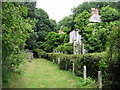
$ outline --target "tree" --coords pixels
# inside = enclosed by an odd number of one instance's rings
[[[100,11],[102,21],[104,22],[108,22],[113,21],[120,19],[120,12],[113,8],[109,6],[104,6],[106,7],[102,7]]]
[[[27,48],[32,50],[37,48],[41,48],[41,45],[45,42],[45,38],[49,32],[54,31],[58,30],[57,29],[57,25],[55,21],[56,20],[49,19],[49,15],[42,9],[40,8],[36,8],[35,11],[35,15],[36,23],[34,31],[36,32],[32,33],[31,34],[31,35],[29,39],[28,39],[26,43],[27,43],[26,49]]]
[[[30,17],[28,18],[33,19],[35,18],[35,14],[34,11],[35,13],[36,2],[11,2],[15,5],[13,6],[19,7],[23,7],[24,6],[24,9],[22,10],[26,10],[25,13],[27,10],[27,13],[22,15],[22,17],[26,18]],[[25,9],[26,6],[28,8]]]
[[[90,23],[89,20],[89,19],[91,15],[89,12],[84,11],[76,17],[75,18],[74,23],[75,21],[75,25],[74,25],[76,29],[80,29],[80,33],[83,37],[85,33],[84,27],[85,27]]]
[[[105,73],[106,71],[105,75],[106,76],[105,78],[106,83],[107,81],[106,85],[111,88],[118,88],[120,85],[119,86],[120,77],[119,79],[120,72],[118,72],[118,71],[120,67],[120,60],[119,62],[120,58],[120,20],[117,25],[114,25],[114,26],[110,32],[109,36],[108,34],[107,43],[107,57],[105,62],[107,66],[104,71]]]
[[[23,56],[25,55],[21,55],[21,51],[24,50],[25,44],[26,46],[25,42],[29,36],[30,35],[29,32],[33,32],[33,30],[32,29],[34,24],[32,20],[28,19],[24,19],[23,14],[27,14],[27,9],[28,11],[27,7],[21,6],[16,6],[13,4],[9,2],[4,2],[2,5],[2,25],[3,29],[2,42],[3,47],[2,48],[2,55],[3,65],[1,66],[3,66],[2,70],[3,68],[3,76],[6,76],[5,79],[6,77],[7,79],[7,75],[15,69],[18,69],[19,65],[23,62],[25,57]]]
[[[52,19],[49,19],[50,23],[50,27],[52,31],[57,32],[58,28],[56,21]]]
[[[80,32],[79,32],[84,38],[85,49],[90,53],[94,52],[98,52],[105,51],[106,47],[107,35],[109,35],[109,31],[111,31],[111,28],[119,21],[117,21],[119,18],[119,14],[118,14],[119,12],[115,9],[112,8],[108,6],[104,7],[102,7],[100,11],[101,13],[102,11],[101,16],[102,22],[98,23],[91,23],[90,24],[89,19],[91,15],[91,14],[85,11],[84,11],[76,17],[75,18],[74,23],[75,21],[75,27],[76,29],[80,29]],[[105,12],[110,12],[108,13]],[[111,12],[112,14],[109,13]],[[104,21],[106,20],[107,22]],[[109,17],[111,18],[108,18]]]
[[[111,28],[119,22],[117,21],[112,21],[108,23],[108,22],[93,23],[90,24],[85,27],[84,26],[84,31],[83,36],[84,34],[84,40],[85,48],[89,53],[96,52],[101,52],[106,50],[106,47],[107,37],[109,34],[109,32],[113,29]]]
[[[54,33],[56,32],[52,32],[48,33],[48,34],[46,38],[45,37],[46,41],[42,44],[42,48],[43,47],[45,51],[52,52],[53,50],[53,48],[58,47],[56,46],[61,45],[68,41],[68,37],[67,34],[63,33],[64,34]]]
[[[29,8],[28,11],[28,16],[26,16],[32,19],[36,18],[35,17],[35,12],[34,14],[36,6],[36,2],[24,2],[24,5]]]
[[[120,11],[120,1],[118,2],[100,2],[97,0],[89,2],[84,2],[76,7],[72,9],[72,11],[75,18],[77,16],[85,10],[88,12],[91,12],[91,8],[95,8],[102,9],[100,8],[104,6],[108,6],[108,5],[113,8],[115,8],[115,9]],[[98,2],[97,3],[97,1],[98,1]]]
[[[60,21],[59,21],[58,25],[59,29],[61,29],[65,32],[67,33],[75,28],[74,27],[73,15],[69,15],[71,16],[65,17]]]
[[[100,52],[105,51],[106,47],[106,39],[108,34],[109,28],[108,30],[107,25],[105,28],[102,24],[104,23],[95,23],[91,24],[84,28],[85,32],[84,37],[84,41],[86,50],[90,53],[95,52]]]

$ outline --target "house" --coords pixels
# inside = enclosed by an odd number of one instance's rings
[[[80,30],[78,29],[74,29],[76,30],[73,30],[67,33],[69,33],[69,43],[74,43],[74,49],[73,53],[76,54],[83,54],[87,51],[84,49],[84,45],[83,40],[84,39],[79,33]],[[95,8],[91,8],[91,13],[92,15],[89,20],[91,23],[90,24],[93,23],[97,23],[101,22],[100,16],[101,17],[99,14],[99,9]],[[65,33],[61,30],[59,30],[58,33]],[[89,25],[89,24],[88,24],[88,25]]]
[[[79,33],[80,30],[79,29],[77,30],[72,30],[69,34],[70,39],[68,40],[70,40],[69,43],[74,43],[75,38],[77,43],[78,42],[81,43],[81,35]]]
[[[74,49],[73,53],[76,54],[84,54],[85,52],[83,40],[83,38],[79,33],[80,30],[78,29],[74,30],[73,30],[69,32],[69,43],[74,43]]]
[[[70,39],[69,43],[74,43],[74,54],[84,54],[86,51],[84,48],[83,38],[79,33],[80,30],[78,29],[74,30],[73,30],[69,32],[69,41]],[[92,15],[89,20],[91,23],[97,23],[101,22],[100,16],[101,17],[99,14],[99,9],[95,8],[91,8],[91,13]]]

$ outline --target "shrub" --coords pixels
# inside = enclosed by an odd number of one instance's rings
[[[108,49],[107,54],[106,61],[105,61],[107,65],[107,66],[104,71],[105,72],[106,72],[105,76],[106,86],[110,86],[108,87],[113,88],[118,87],[119,89],[120,85],[120,76],[119,78],[120,74],[119,70],[120,68],[120,23],[119,21],[118,26],[114,26],[116,27],[112,28],[112,31],[110,31],[110,35],[108,36],[108,40],[107,44],[108,46],[107,51]]]
[[[68,54],[73,54],[73,45],[70,43],[71,44],[67,43],[63,44],[65,45],[59,45],[56,49],[56,51],[58,51]]]
[[[18,73],[19,74],[23,72],[24,70],[24,68],[23,68],[27,58],[28,54],[25,52],[23,51],[18,54],[11,54],[7,59],[6,57],[7,62],[5,62],[7,63],[3,62],[2,71],[2,78],[3,82],[9,82],[10,78],[10,75],[13,73]]]
[[[46,58],[47,54],[44,50],[40,49],[36,48],[38,49],[34,49],[34,53],[38,54],[36,56],[36,57],[40,58],[43,57],[41,58]]]
[[[73,43],[64,43],[64,46],[73,46]]]
[[[46,40],[42,45],[43,49],[48,52],[52,52],[54,50],[52,49],[58,47],[58,45],[65,44],[63,43],[68,42],[68,35],[65,33],[61,34],[53,32],[49,32],[45,39]]]
[[[25,43],[27,39],[33,31],[32,29],[34,24],[33,20],[31,20],[28,18],[24,18],[23,16],[28,14],[28,8],[26,6],[22,5],[24,6],[19,5],[21,4],[15,5],[15,3],[8,2],[4,2],[3,4],[2,2],[2,11],[1,15],[3,16],[2,21],[2,25],[1,25],[4,30],[1,32],[5,34],[2,34],[2,69],[3,81],[6,81],[7,82],[9,78],[9,74],[14,71],[14,70],[19,69],[19,65],[21,65],[24,61],[25,57],[25,53],[24,55],[23,51],[26,44]]]

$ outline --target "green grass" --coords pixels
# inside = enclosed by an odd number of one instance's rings
[[[96,83],[92,80],[89,78],[86,79],[88,80],[82,81],[84,80],[80,77],[75,76],[73,73],[67,71],[61,70],[59,70],[58,66],[47,60],[43,59],[35,59],[31,62],[27,63],[27,68],[26,68],[24,73],[20,75],[16,74],[13,74],[11,78],[13,79],[8,83],[3,83],[3,88],[91,88],[89,87],[93,88],[96,88]]]

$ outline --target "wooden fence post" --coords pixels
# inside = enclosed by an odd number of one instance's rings
[[[75,63],[73,61],[72,67],[72,71],[74,74],[75,67]]]
[[[60,64],[60,58],[58,58],[58,64]]]
[[[102,75],[101,71],[98,71],[98,84],[99,88],[102,88]]]
[[[83,66],[83,78],[85,81],[86,77],[86,66]]]

